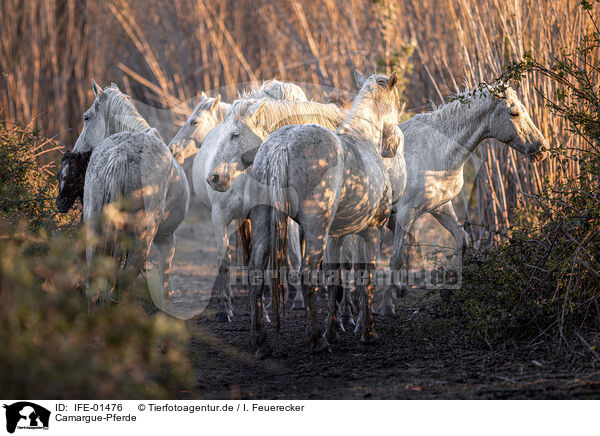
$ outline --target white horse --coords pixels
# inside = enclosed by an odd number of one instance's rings
[[[202,92],[198,103],[190,115],[177,133],[169,143],[169,147],[177,161],[181,164],[189,157],[194,156],[201,147],[202,142],[207,133],[223,121],[225,114],[232,104],[223,102],[220,95],[213,98],[207,96],[205,92]],[[301,88],[295,85],[274,80],[264,81],[260,86],[251,89],[242,94],[239,98],[250,99],[268,98],[285,100],[308,101]]]
[[[469,94],[459,95],[455,101],[445,104],[431,112],[417,115],[399,125],[405,137],[405,149],[404,156],[407,168],[407,184],[403,195],[393,208],[392,217],[395,221],[393,253],[389,264],[392,271],[400,271],[402,248],[404,237],[418,218],[429,211],[455,238],[457,251],[461,253],[469,244],[467,235],[458,220],[451,201],[459,194],[463,186],[463,166],[480,142],[488,138],[494,138],[535,160],[543,159],[548,148],[548,142],[532,121],[527,111],[514,90],[508,87],[503,91],[497,88],[490,90],[473,91]],[[385,288],[379,314],[394,314],[392,290],[399,287],[395,284]]]
[[[221,101],[220,94],[213,98],[208,97],[203,91],[200,100],[181,128],[172,139],[169,144],[172,153],[176,160],[182,165],[187,158],[195,155],[201,147],[202,142],[207,133],[223,121],[227,111],[231,105]]]
[[[235,220],[245,219],[248,215],[250,205],[245,196],[247,173],[243,171],[234,174],[226,180],[225,172],[219,172],[221,177],[215,177],[214,168],[241,168],[248,159],[252,159],[264,139],[272,132],[283,125],[314,122],[334,129],[344,120],[344,113],[334,106],[305,101],[277,100],[270,99],[254,100],[242,99],[233,103],[223,123],[208,133],[194,161],[193,174],[193,184],[196,195],[211,211],[212,222],[219,250],[220,267],[217,282],[217,288],[219,295],[219,311],[216,318],[222,321],[230,321],[232,314],[232,294],[229,276],[231,257],[229,247],[228,225]],[[297,234],[291,229],[291,241],[297,242],[290,244],[290,258],[299,260],[289,268],[298,269],[300,257]]]
[[[328,348],[328,341],[335,340],[337,335],[336,300],[342,289],[340,281],[339,260],[342,238],[347,235],[356,234],[359,257],[355,262],[355,270],[369,274],[375,266],[381,229],[387,223],[392,203],[392,187],[397,181],[391,181],[382,157],[394,157],[402,139],[398,135],[399,95],[396,87],[397,77],[395,72],[389,77],[375,75],[365,78],[360,76],[361,89],[348,116],[335,132],[314,124],[290,125],[278,129],[263,142],[255,157],[251,172],[254,204],[250,214],[253,227],[252,253],[247,274],[254,279],[267,270],[268,262],[279,271],[282,266],[286,246],[288,217],[298,222],[303,240],[302,284],[309,325],[309,337],[313,351],[318,352]],[[254,280],[250,285],[252,316],[252,342],[257,348],[257,357],[262,358],[272,353],[266,338],[262,302],[265,280]],[[330,265],[325,268],[339,278],[329,289],[329,318],[326,332],[323,336],[316,316],[315,295],[317,284],[312,280],[321,268],[326,246]],[[374,286],[373,279],[356,283],[362,298],[362,309],[365,316],[361,340],[365,342],[377,341],[377,335],[374,329],[371,308]],[[275,278],[273,289],[276,323],[279,328],[281,287]],[[328,245],[327,235],[333,236]]]
[[[169,149],[133,106],[128,96],[121,93],[115,85],[102,89],[93,81],[95,100],[84,116],[84,126],[74,148],[74,153],[91,153],[85,176],[83,217],[87,233],[86,258],[90,272],[99,253],[113,257],[119,266],[124,259],[124,268],[136,277],[141,273],[152,243],[157,247],[159,255],[159,268],[163,289],[163,295],[170,296],[169,276],[175,248],[175,231],[187,214],[189,199],[188,183],[181,167],[173,157]],[[87,294],[91,301],[104,301],[113,288],[111,277],[97,286],[88,274]]]

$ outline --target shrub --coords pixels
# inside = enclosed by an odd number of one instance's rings
[[[26,226],[21,226],[17,231],[12,227],[1,232],[0,245],[0,383],[0,392],[8,398],[178,398],[182,389],[188,389],[193,382],[192,371],[187,358],[188,333],[182,321],[175,320],[163,314],[149,315],[143,311],[140,305],[130,301],[109,306],[94,316],[88,314],[87,301],[75,284],[82,279],[83,268],[79,260],[82,256],[83,244],[78,240],[57,236],[50,239],[42,233],[25,232]]]
[[[54,205],[54,199],[57,193],[57,185],[55,176],[56,166],[53,161],[45,165],[39,162],[39,158],[48,152],[63,148],[53,140],[43,137],[38,130],[22,127],[16,124],[0,123],[0,218],[9,224],[14,225],[21,221],[26,221],[32,229],[44,228],[53,230],[60,226],[72,221],[77,214],[73,212],[67,215],[57,215]]]
[[[600,277],[600,106],[598,82],[600,67],[597,63],[600,53],[600,37],[590,2],[583,0],[581,6],[589,16],[594,30],[582,39],[575,53],[565,53],[554,59],[538,59],[530,52],[524,59],[509,66],[501,79],[518,81],[531,71],[544,75],[556,83],[555,95],[543,95],[549,108],[569,121],[571,131],[579,137],[576,151],[560,144],[551,151],[560,163],[553,183],[546,179],[539,195],[522,202],[516,213],[519,224],[513,227],[505,241],[488,251],[471,251],[465,261],[463,272],[463,288],[453,298],[447,310],[454,316],[464,319],[468,336],[492,344],[510,339],[527,340],[545,338],[562,345],[578,344],[594,354],[600,335],[599,281]],[[574,165],[578,171],[571,171]]]

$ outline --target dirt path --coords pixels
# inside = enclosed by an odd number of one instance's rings
[[[459,398],[480,399],[497,398],[600,398],[600,368],[573,371],[566,362],[558,362],[533,354],[531,350],[507,351],[483,351],[455,342],[443,329],[428,331],[419,320],[427,316],[426,308],[418,306],[400,308],[396,317],[375,317],[376,328],[381,339],[377,345],[363,346],[351,331],[343,334],[339,343],[332,344],[331,351],[316,355],[310,353],[305,334],[304,312],[298,311],[287,314],[280,334],[276,335],[273,328],[268,329],[269,340],[274,350],[274,357],[261,362],[255,359],[249,342],[250,312],[246,289],[235,289],[235,320],[231,323],[215,322],[216,300],[209,297],[216,271],[214,240],[208,216],[195,206],[186,222],[178,232],[178,244],[171,285],[177,290],[173,306],[182,313],[192,313],[208,302],[207,310],[187,321],[192,337],[190,351],[192,362],[197,372],[197,391],[192,394],[208,399],[268,398],[281,399],[344,399],[383,398],[412,399]],[[319,309],[321,320],[325,317],[325,303],[321,302]]]

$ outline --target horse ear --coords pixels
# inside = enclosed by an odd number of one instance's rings
[[[221,97],[219,93],[211,105],[211,106],[210,110],[213,112],[216,110],[221,100]]]
[[[355,70],[354,73],[354,78],[356,83],[359,88],[362,88],[363,85],[367,79],[366,77],[362,75],[362,74],[359,70]]]
[[[113,82],[111,82],[111,88],[112,88],[120,92],[120,90],[117,84]]]
[[[241,158],[241,160],[244,166],[248,167],[253,165],[254,160],[259,149],[259,147],[257,147],[242,153]]]
[[[495,89],[499,91],[498,94],[501,98],[506,98],[508,94],[508,89],[512,89],[509,84],[509,83],[503,80],[501,80],[496,84]]]
[[[391,75],[388,81],[388,87],[391,89],[397,84],[398,80],[397,72],[395,70]]]
[[[97,98],[102,95],[103,91],[101,87],[96,83],[94,79],[91,80],[92,84],[92,89],[95,96]]]
[[[206,93],[203,91],[202,90],[200,97],[201,100],[208,98]]]

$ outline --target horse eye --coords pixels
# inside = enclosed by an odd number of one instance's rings
[[[236,138],[240,136],[240,133],[238,132],[233,132],[231,135],[231,139],[232,139]]]
[[[519,112],[517,108],[510,108],[509,111],[511,116],[515,117],[519,116]]]
[[[200,122],[199,121],[198,119],[195,119],[191,120],[190,124],[195,125],[196,125]]]
[[[84,121],[88,121],[90,119],[89,115],[84,115]]]

